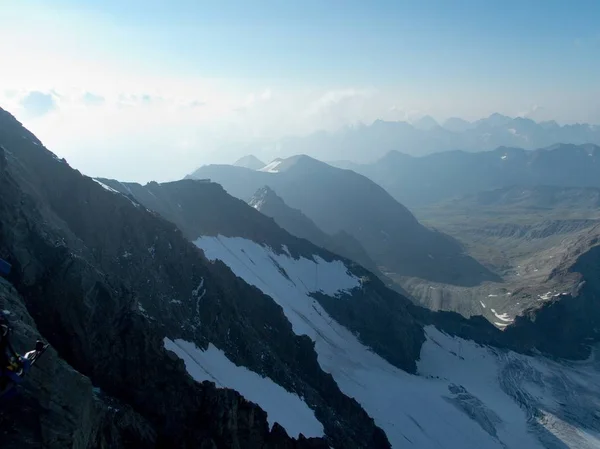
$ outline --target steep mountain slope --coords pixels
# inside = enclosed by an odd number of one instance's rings
[[[230,194],[247,201],[256,190],[266,185],[273,189],[289,206],[300,210],[329,235],[343,230],[357,239],[384,273],[389,272],[431,280],[462,285],[475,285],[485,280],[495,279],[494,275],[473,259],[465,255],[458,242],[441,233],[422,226],[408,210],[392,198],[385,190],[366,178],[351,171],[338,169],[305,156],[298,156],[266,165],[270,171],[253,171],[236,167],[220,165],[202,167],[192,174],[190,178],[209,178],[223,185]]]
[[[266,164],[261,161],[253,155],[247,155],[237,160],[233,165],[241,167],[250,168],[248,169],[257,170],[263,168]]]
[[[417,158],[396,152],[391,152],[375,163],[367,165],[344,164],[349,168],[368,177],[382,186],[397,200],[411,207],[419,207],[444,200],[484,191],[515,186],[525,187],[551,185],[565,187],[600,188],[600,147],[589,144],[579,146],[562,144],[532,151],[527,151],[519,148],[499,147],[492,151],[473,153],[458,151],[439,153]]]
[[[421,156],[433,153],[457,150],[472,151],[490,151],[500,146],[525,148],[531,150],[561,143],[578,145],[592,143],[600,146],[600,126],[587,124],[559,125],[555,122],[546,122],[538,123],[530,119],[521,117],[513,118],[496,113],[472,123],[456,118],[448,120],[443,126],[439,126],[432,117],[424,117],[411,124],[407,122],[376,120],[367,126],[363,124],[348,126],[333,132],[319,131],[305,136],[289,137],[270,142],[257,142],[254,146],[246,144],[228,147],[226,151],[233,151],[239,154],[248,154],[250,146],[263,159],[277,157],[285,158],[297,154],[304,154],[324,160],[347,160],[357,163],[372,163],[391,151],[399,151],[414,156]]]
[[[474,317],[472,321],[463,321],[453,314],[430,314],[427,310],[410,306],[406,299],[389,291],[367,271],[306,241],[295,238],[280,228],[271,220],[244,203],[229,196],[220,185],[208,182],[185,180],[165,184],[150,183],[145,186],[104,180],[108,184],[125,192],[130,192],[147,207],[152,207],[178,225],[189,239],[202,245],[206,251],[219,251],[219,260],[229,260],[229,266],[244,279],[248,271],[257,278],[252,284],[261,283],[260,289],[269,289],[269,296],[282,294],[277,285],[289,283],[292,277],[286,264],[295,264],[299,257],[305,264],[312,259],[343,262],[356,279],[361,279],[361,291],[355,290],[349,293],[350,297],[361,300],[348,303],[339,301],[318,293],[320,283],[328,280],[324,265],[311,263],[299,274],[300,282],[294,281],[294,288],[309,289],[311,305],[315,297],[327,313],[342,325],[359,334],[363,344],[369,345],[391,362],[411,371],[415,369],[411,362],[416,356],[411,341],[420,341],[418,334],[410,334],[415,322],[434,324],[440,328],[477,341],[527,352],[541,344],[550,355],[587,354],[589,343],[599,337],[592,322],[600,313],[591,309],[589,314],[579,315],[586,301],[593,308],[594,291],[581,290],[582,272],[575,268],[582,257],[594,251],[597,231],[591,230],[584,237],[576,239],[561,258],[530,276],[523,276],[528,285],[522,286],[506,295],[505,289],[512,284],[486,284],[485,288],[497,290],[485,295],[486,308],[482,310],[479,301],[474,301],[481,312],[491,312],[490,321],[500,323],[505,332],[498,332],[480,317]],[[549,344],[537,337],[520,338],[515,336],[535,325],[537,314],[559,309],[553,304],[564,301],[568,307],[576,307],[567,314],[574,320],[593,320],[589,326],[582,326],[576,334],[562,336],[559,340],[548,338]],[[277,273],[260,275],[252,267],[269,270],[276,269]],[[250,253],[257,252],[263,262],[259,263]],[[287,293],[282,298],[292,298],[298,293]],[[274,276],[284,278],[266,282]],[[176,205],[174,214],[168,205]],[[553,294],[546,295],[549,288]],[[399,353],[397,347],[405,348]],[[407,356],[400,358],[403,351]]]
[[[274,219],[278,225],[293,235],[308,240],[316,245],[327,249],[333,253],[338,254],[354,261],[374,273],[380,275],[376,265],[358,241],[346,232],[340,231],[333,235],[329,235],[324,232],[311,220],[303,214],[300,210],[291,208],[269,187],[265,186],[257,191],[249,201],[250,205],[265,215]]]
[[[122,183],[112,180],[102,180],[109,187],[129,192],[143,205],[156,211],[179,227],[191,242],[204,237],[218,237],[241,238],[269,247],[280,257],[291,256],[295,258],[302,257],[307,261],[314,259],[324,263],[310,262],[302,284],[318,293],[318,283],[327,281],[328,265],[338,263],[345,267],[352,276],[353,283],[356,287],[360,284],[361,288],[349,293],[353,301],[332,301],[327,297],[318,298],[328,312],[355,331],[360,332],[365,344],[371,345],[392,362],[403,369],[414,371],[422,337],[422,330],[411,316],[412,304],[408,300],[386,288],[382,282],[362,267],[313,244],[308,241],[297,238],[280,228],[273,220],[243,202],[228,195],[219,184],[186,180],[169,183],[150,183],[144,186],[132,183]],[[360,313],[369,310],[369,315]]]
[[[145,209],[136,202],[76,172],[49,152],[8,113],[0,112],[0,188],[0,255],[14,265],[11,281],[21,295],[42,336],[50,342],[64,361],[91,380],[109,398],[130,407],[139,421],[119,414],[114,418],[115,448],[120,438],[124,447],[287,447],[389,447],[385,437],[356,402],[342,394],[331,377],[321,370],[311,343],[305,338],[296,337],[281,310],[271,299],[233,275],[223,264],[213,264],[170,223]],[[183,338],[200,348],[217,347],[230,362],[260,375],[267,382],[276,383],[295,397],[295,409],[305,417],[307,405],[314,417],[302,431],[310,436],[326,436],[327,442],[321,439],[290,439],[283,428],[272,423],[290,423],[284,417],[270,416],[232,390],[217,388],[211,383],[197,383],[186,373],[184,365],[164,344]],[[63,420],[61,411],[46,403],[35,403],[45,414],[35,416],[34,426],[48,427],[42,416]],[[63,447],[48,434],[42,432],[42,443],[50,447]],[[77,388],[73,383],[59,388]],[[93,442],[81,447],[96,447]]]
[[[321,367],[332,375],[345,393],[357,399],[387,434],[393,447],[403,447],[409,441],[416,447],[530,447],[559,448],[574,444],[590,448],[599,442],[593,435],[599,426],[585,416],[600,399],[593,386],[599,376],[595,362],[573,364],[523,356],[476,345],[460,338],[452,338],[428,326],[417,366],[417,375],[409,375],[397,369],[382,357],[382,347],[371,352],[361,340],[366,341],[365,332],[381,327],[383,316],[371,319],[373,312],[386,303],[368,306],[359,315],[365,321],[362,328],[357,327],[356,317],[340,309],[340,301],[361,301],[356,292],[336,298],[328,295],[330,285],[340,285],[345,276],[335,268],[322,265],[315,272],[309,254],[319,250],[285,235],[266,234],[254,231],[249,234],[247,223],[251,228],[267,226],[268,221],[242,203],[230,200],[218,186],[210,183],[186,181],[142,186],[122,185],[121,189],[130,188],[137,198],[161,198],[179,202],[180,220],[187,221],[186,228],[197,227],[195,242],[211,260],[222,260],[239,276],[281,305],[296,334],[309,336],[314,342]],[[520,318],[505,332],[494,332],[476,318],[468,322],[450,314],[434,314],[413,307],[404,311],[450,332],[498,345],[528,351],[541,344],[552,352],[551,340],[563,353],[573,350],[536,328],[528,318]],[[206,366],[208,356],[196,353],[192,348],[179,354],[188,360],[192,370],[200,374]],[[210,214],[201,213],[209,203],[203,191],[212,193],[212,202],[224,205],[210,210]],[[363,301],[374,296],[364,284]],[[219,220],[227,231],[223,233],[213,230]],[[577,395],[586,395],[585,403],[578,403]],[[214,235],[208,235],[205,221],[209,223]],[[376,339],[390,337],[379,333],[370,337]],[[232,220],[234,208],[241,219]],[[277,249],[283,242],[287,245],[283,251]],[[179,341],[179,347],[186,347],[186,341]],[[111,181],[111,187],[119,187],[118,183]],[[582,340],[577,336],[571,343]]]

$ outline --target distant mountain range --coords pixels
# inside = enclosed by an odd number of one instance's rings
[[[442,282],[464,285],[475,285],[485,280],[492,280],[496,277],[476,261],[464,254],[462,246],[455,240],[444,234],[421,225],[408,209],[393,198],[381,187],[366,177],[352,171],[337,168],[304,155],[283,159],[277,159],[258,171],[230,165],[208,165],[200,168],[188,177],[196,179],[209,179],[222,185],[232,195],[248,202],[258,189],[268,186],[292,208],[300,210],[326,234],[334,235],[342,231],[356,239],[384,273],[389,272]]]
[[[576,145],[568,144],[560,144],[533,151],[509,147],[499,147],[492,151],[473,153],[461,151],[452,151],[417,157],[394,151],[372,164],[357,164],[349,162],[338,162],[333,164],[341,168],[350,169],[366,176],[383,187],[397,200],[409,207],[417,207],[452,198],[484,191],[514,186],[531,186],[550,185],[566,187],[593,187],[600,188],[600,147],[593,144]]]
[[[518,117],[514,118],[495,113],[486,118],[471,122],[458,118],[451,118],[440,124],[431,117],[426,116],[412,123],[397,121],[377,120],[369,125],[360,124],[346,127],[334,132],[318,131],[306,136],[289,137],[278,140],[239,145],[227,145],[227,151],[239,154],[254,154],[261,158],[287,157],[298,154],[305,154],[326,161],[348,160],[357,163],[370,163],[382,157],[390,151],[398,151],[409,155],[418,156],[453,150],[476,151],[492,150],[500,146],[517,147],[531,150],[561,143],[576,145],[590,143],[600,144],[600,126],[587,124],[560,125],[554,121],[536,122],[528,118]]]

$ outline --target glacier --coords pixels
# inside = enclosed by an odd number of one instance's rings
[[[317,256],[294,258],[284,251],[278,255],[273,249],[239,237],[225,237],[220,235],[199,237],[194,243],[203,250],[209,260],[221,260],[238,276],[261,290],[281,306],[296,334],[308,336],[314,341],[319,363],[324,371],[330,373],[346,395],[355,398],[385,432],[393,447],[486,449],[490,448],[540,448],[561,449],[574,447],[586,449],[600,448],[600,363],[594,353],[589,360],[577,363],[523,355],[480,345],[474,342],[450,336],[430,325],[425,328],[426,340],[422,348],[415,376],[393,366],[360,342],[354,334],[334,320],[310,294],[319,292],[345,300],[353,300],[349,293],[360,285],[358,278],[350,273],[341,261],[325,261]]]

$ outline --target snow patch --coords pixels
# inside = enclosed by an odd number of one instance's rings
[[[497,313],[495,309],[491,309],[492,312],[496,317],[497,318],[505,322],[507,322],[509,323],[514,321],[514,319],[510,318],[510,317],[507,313],[503,313],[501,314]]]
[[[138,309],[141,314],[141,315],[150,320],[154,320],[154,318],[148,314],[144,307],[143,307],[141,303],[138,302]]]
[[[196,300],[196,320],[197,324],[200,324],[200,303],[201,301],[204,297],[206,293],[206,289],[204,287],[204,278],[201,278],[201,281],[197,288],[192,291],[192,296],[197,299]]]
[[[290,436],[297,438],[301,432],[305,437],[324,437],[324,429],[322,424],[318,421],[313,412],[299,396],[286,390],[267,377],[263,377],[247,368],[237,365],[230,361],[225,354],[211,343],[206,351],[201,350],[193,343],[178,339],[174,341],[165,337],[164,342],[165,348],[173,352],[184,361],[187,372],[198,382],[207,381],[214,382],[218,387],[235,389],[246,399],[259,405],[267,414],[267,419],[271,427],[277,422],[284,427]]]
[[[279,173],[279,169],[278,168],[281,164],[284,161],[280,159],[275,159],[275,160],[268,164],[264,167],[256,171],[259,171],[273,173]]]
[[[119,194],[120,193],[116,190],[107,185],[96,179],[92,178],[92,180],[101,186],[106,190],[110,192]]]
[[[140,205],[127,196],[105,184],[98,180],[94,178],[89,178],[91,179],[95,182],[101,186],[106,190],[112,193],[114,193],[120,195],[130,201],[134,207],[138,208],[141,206]]]

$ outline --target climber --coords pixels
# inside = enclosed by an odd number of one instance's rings
[[[10,341],[10,335],[11,329],[5,313],[0,310],[0,398],[5,399],[15,394],[14,386],[21,383],[24,374],[28,372],[32,365],[48,346],[38,339],[34,350],[27,352],[24,356],[20,356],[13,348]]]
[[[0,310],[0,392],[4,391],[5,389],[11,381],[19,381],[16,373],[21,370],[23,364],[22,359],[12,346],[10,339],[10,331],[11,331],[8,320],[4,312]]]
[[[11,329],[7,315],[9,312],[0,310],[0,399],[5,400],[16,393],[14,386],[21,383],[23,377],[35,362],[47,349],[48,345],[39,340],[36,342],[35,349],[26,353],[23,357],[14,350],[10,341]],[[12,266],[4,260],[0,258],[0,275],[9,276]]]

